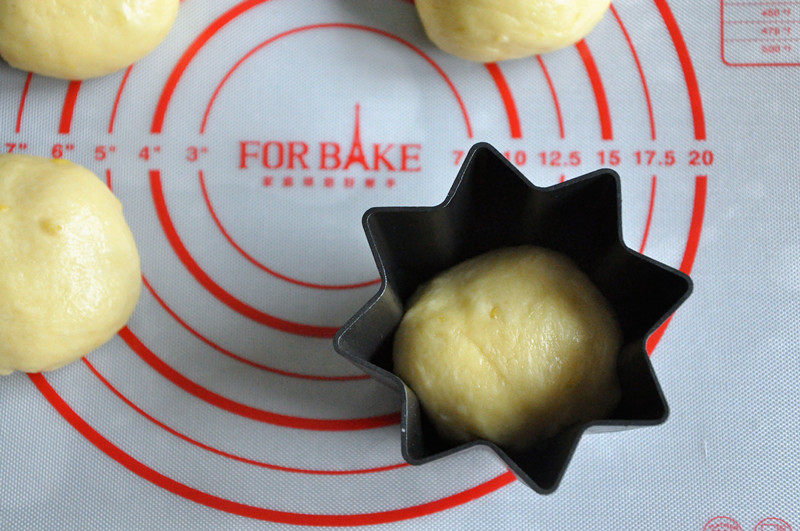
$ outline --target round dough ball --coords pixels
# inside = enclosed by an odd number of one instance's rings
[[[416,0],[416,4],[428,37],[442,50],[468,60],[483,62],[491,62],[524,57],[556,50],[573,44],[588,35],[604,15],[610,4],[610,0]]]
[[[15,371],[36,372],[53,370],[80,358],[109,340],[129,319],[139,298],[141,286],[140,260],[131,232],[123,217],[122,206],[102,181],[87,169],[67,161],[15,155],[0,155],[0,375]]]
[[[461,443],[481,437],[516,451],[553,435],[570,425],[607,416],[618,403],[620,394],[615,365],[621,344],[621,333],[612,310],[588,277],[564,255],[542,248],[527,246],[497,250],[466,261],[436,277],[417,291],[397,331],[394,343],[394,371],[413,389],[442,436]]]
[[[13,67],[51,77],[78,80],[106,75],[124,68],[148,54],[166,37],[176,18],[180,0],[1,0],[0,5],[0,55]]]

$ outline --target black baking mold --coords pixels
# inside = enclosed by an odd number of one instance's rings
[[[491,146],[482,142],[471,149],[444,203],[434,207],[393,207],[369,209],[362,218],[365,231],[383,281],[379,292],[339,330],[334,339],[335,350],[371,376],[402,394],[401,447],[404,458],[412,465],[422,464],[480,444],[492,448],[522,480],[539,493],[550,493],[556,488],[583,432],[613,431],[663,423],[668,415],[668,408],[653,371],[645,345],[647,337],[677,309],[693,290],[689,276],[632,250],[623,243],[621,228],[621,205],[619,176],[607,168],[546,188],[533,186],[510,162]],[[509,451],[483,439],[456,445],[442,439],[428,419],[414,392],[392,370],[392,337],[403,316],[405,304],[420,285],[462,261],[494,249],[528,244],[545,247],[566,254],[588,275],[614,309],[623,333],[623,346],[619,354],[617,368],[622,393],[618,407],[608,418],[576,425],[523,452]]]

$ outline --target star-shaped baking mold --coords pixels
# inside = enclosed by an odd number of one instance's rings
[[[540,493],[550,493],[556,488],[583,432],[612,431],[664,423],[669,411],[653,371],[645,346],[646,339],[690,294],[693,285],[687,275],[632,250],[622,242],[620,184],[617,173],[605,168],[548,188],[533,186],[508,160],[488,144],[478,144],[471,149],[445,201],[436,207],[377,207],[366,212],[362,221],[383,282],[378,293],[335,334],[335,350],[373,377],[402,395],[401,446],[403,457],[413,465],[422,464],[480,444],[492,448],[524,482]],[[610,417],[574,426],[524,452],[511,452],[483,439],[455,446],[439,437],[413,392],[392,370],[392,339],[404,313],[404,306],[419,285],[460,262],[493,249],[528,244],[542,246],[562,252],[572,258],[602,292],[616,312],[624,337],[617,365],[622,394],[619,405]]]

